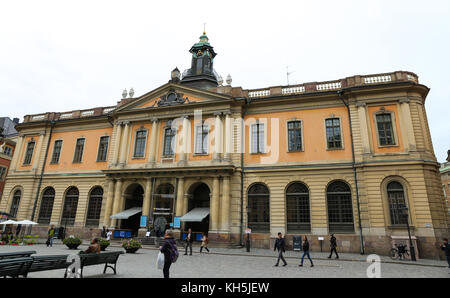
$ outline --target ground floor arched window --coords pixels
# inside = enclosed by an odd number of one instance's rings
[[[97,226],[99,225],[101,209],[102,207],[103,192],[103,188],[98,186],[98,187],[93,188],[90,193],[89,200],[87,215],[86,220],[86,226]]]
[[[270,196],[268,188],[262,183],[258,183],[251,186],[248,191],[248,206],[249,210],[248,219],[248,225],[250,229],[255,232],[270,232]]]
[[[309,192],[307,187],[304,183],[296,182],[288,186],[286,190],[286,203],[287,225],[287,232],[307,232],[311,230],[310,223],[310,215]]]
[[[330,233],[349,232],[354,232],[353,213],[353,209],[351,191],[349,186],[345,183],[341,181],[336,181],[329,184],[327,188],[327,201],[328,213],[329,229]]]
[[[55,195],[55,191],[53,187],[49,187],[44,190],[41,202],[39,214],[38,219],[38,223],[43,224],[49,224],[50,222],[53,208]]]
[[[21,190],[16,190],[13,195],[13,197],[11,205],[9,215],[10,213],[11,217],[15,218],[17,215],[19,207],[22,194]]]
[[[392,225],[406,225],[408,218],[403,212],[404,209],[406,209],[406,204],[404,190],[402,184],[396,181],[392,181],[387,185],[387,189],[389,206],[391,222]]]
[[[63,225],[67,225],[69,226],[74,225],[77,208],[78,203],[79,193],[78,189],[75,187],[70,187],[66,192],[64,203],[63,211],[61,220],[61,224]]]

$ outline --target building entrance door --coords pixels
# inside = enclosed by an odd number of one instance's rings
[[[200,183],[191,187],[192,191],[188,201],[188,212],[189,212],[196,208],[210,208],[210,190],[208,186],[204,183]],[[209,229],[209,215],[201,221],[195,222],[185,222],[185,228],[186,232],[190,227],[194,233],[208,233]]]
[[[133,184],[129,186],[125,192],[125,204],[124,211],[134,207],[142,207],[143,203],[143,198],[144,190],[141,185],[137,184]],[[121,229],[127,230],[131,230],[133,236],[137,236],[140,225],[140,219],[143,212],[138,213],[133,215],[126,219],[121,220]]]

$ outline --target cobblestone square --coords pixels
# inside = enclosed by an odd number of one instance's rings
[[[367,278],[367,269],[370,264],[365,261],[367,257],[355,254],[341,254],[339,260],[327,259],[326,253],[312,252],[314,267],[310,268],[310,262],[305,259],[304,267],[299,267],[301,252],[288,251],[285,256],[289,266],[272,267],[276,261],[276,253],[270,250],[260,249],[254,249],[249,253],[242,249],[211,248],[211,253],[198,253],[198,247],[194,247],[193,256],[184,255],[184,249],[179,247],[180,256],[177,262],[172,265],[170,272],[172,278],[328,278],[346,278],[350,277],[361,278]],[[153,247],[144,247],[134,254],[124,254],[120,256],[117,265],[117,275],[114,275],[109,268],[106,274],[102,274],[104,265],[97,265],[85,267],[82,275],[86,278],[162,278],[162,270],[157,269],[156,264],[158,250]],[[410,261],[400,261],[394,262],[387,257],[381,255],[381,277],[404,278],[450,278],[450,272],[445,261],[421,259],[414,264]],[[78,250],[69,250],[65,245],[58,245],[48,248],[44,245],[36,245],[32,246],[0,246],[0,253],[18,251],[35,250],[37,255],[53,255],[78,253],[79,249],[85,250],[87,245],[81,245]],[[63,278],[64,270],[52,270],[48,271],[30,273],[27,278]],[[124,250],[117,245],[107,247],[107,251]]]

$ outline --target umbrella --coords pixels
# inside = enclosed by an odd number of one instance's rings
[[[21,220],[23,221],[19,221],[15,222],[15,224],[28,225],[34,225],[38,224],[38,223],[28,220]]]
[[[1,225],[10,224],[17,224],[17,222],[13,220],[6,220],[8,221],[0,222]]]

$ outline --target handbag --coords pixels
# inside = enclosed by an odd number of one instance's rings
[[[157,259],[157,269],[158,269],[162,270],[164,267],[164,254],[160,252],[159,253]]]

